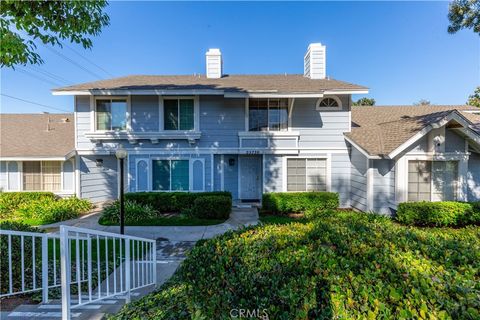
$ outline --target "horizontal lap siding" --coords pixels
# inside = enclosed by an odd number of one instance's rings
[[[465,139],[449,129],[446,129],[445,136],[445,152],[465,152]]]
[[[238,131],[245,131],[245,99],[226,99],[220,96],[200,96],[200,129],[202,136],[198,143],[199,147],[216,147],[236,148],[239,144]]]
[[[341,207],[350,207],[350,176],[351,166],[349,156],[347,152],[343,154],[332,154],[331,163],[331,191],[339,194]]]
[[[283,157],[274,155],[264,155],[264,171],[265,169],[264,178],[264,192],[280,192],[284,191],[283,188],[283,178],[285,173],[283,171]]]
[[[80,156],[80,179],[81,197],[90,199],[93,203],[116,199],[118,191],[118,185],[117,181],[118,177],[117,170],[117,159],[113,156]],[[98,167],[96,163],[96,159],[103,159],[103,166]]]
[[[131,126],[133,131],[138,132],[159,132],[159,96],[131,96]]]
[[[76,104],[75,102],[76,120],[75,127],[77,144],[77,148],[84,149],[92,148],[94,145],[85,137],[85,133],[92,131],[91,128],[90,98],[89,96],[88,96],[76,96],[75,98]]]
[[[351,180],[350,197],[350,201],[351,207],[361,211],[366,211],[367,205],[367,160],[365,156],[359,152],[356,148],[352,147],[350,156],[351,166]]]
[[[468,188],[468,201],[480,201],[480,154],[472,152],[469,159],[468,164],[467,182]]]
[[[390,208],[394,206],[395,198],[395,164],[394,160],[372,160],[373,172],[373,211],[383,214],[391,214],[391,210]]]

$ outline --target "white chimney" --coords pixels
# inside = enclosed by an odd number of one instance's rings
[[[208,78],[212,78],[217,79],[222,77],[222,59],[220,49],[209,49],[206,54],[206,77]]]
[[[326,46],[319,43],[311,43],[308,48],[304,58],[304,76],[313,79],[325,79],[326,75]]]

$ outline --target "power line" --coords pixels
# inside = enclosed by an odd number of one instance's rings
[[[34,68],[30,66],[26,66],[26,68],[41,74],[49,77],[55,81],[60,81],[68,85],[70,85],[72,82],[62,77],[40,68]]]
[[[63,109],[46,105],[31,101],[16,97],[1,93],[1,95],[9,98],[14,99],[28,103],[44,107],[50,109],[65,112],[69,113],[71,112],[64,109]]]
[[[91,71],[80,64],[71,59],[60,52],[56,50],[49,46],[45,45],[44,45],[45,47],[57,55],[61,57],[67,61],[71,63],[79,68],[92,75],[99,79],[102,79],[103,77]]]
[[[83,59],[91,64],[101,70],[108,75],[112,77],[116,77],[114,75],[99,65],[95,63],[91,60],[81,54],[70,46],[65,43],[63,43],[61,44],[68,48],[73,52]]]
[[[55,86],[63,86],[57,82],[51,81],[53,80],[46,79],[30,72],[24,69],[22,69],[18,68],[16,71],[23,73],[37,79],[41,81],[46,82]]]

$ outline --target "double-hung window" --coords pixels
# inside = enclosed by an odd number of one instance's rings
[[[152,189],[160,191],[189,191],[189,160],[153,160],[152,173]]]
[[[288,99],[249,99],[249,131],[286,131],[288,127]]]
[[[458,175],[458,161],[416,161],[408,161],[408,201],[452,201],[457,199]]]
[[[327,168],[326,159],[308,158],[287,158],[287,191],[326,191],[326,182]]]
[[[115,131],[126,130],[127,120],[127,103],[126,99],[103,99],[96,99],[96,130]]]
[[[61,191],[61,161],[24,161],[23,164],[23,191]]]
[[[173,99],[169,98],[164,100],[164,130],[194,130],[194,99]]]

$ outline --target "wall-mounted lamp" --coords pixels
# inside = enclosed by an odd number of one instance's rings
[[[96,159],[96,166],[99,167],[103,167],[103,159]]]
[[[234,166],[235,164],[235,159],[233,158],[229,158],[228,162],[229,164],[229,166]]]

